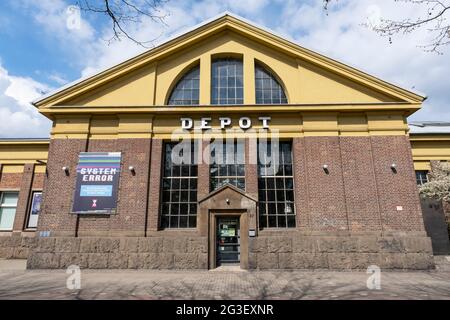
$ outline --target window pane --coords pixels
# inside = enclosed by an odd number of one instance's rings
[[[266,68],[259,64],[255,64],[255,78],[256,100],[256,104],[274,104],[287,103],[286,95],[283,89],[273,73]]]
[[[162,200],[160,212],[161,216],[161,228],[182,228],[195,227],[197,218],[190,220],[187,215],[196,215],[197,191],[197,165],[195,164],[176,166],[172,165],[172,158],[171,151],[175,143],[166,143],[164,155],[164,168],[161,186],[162,192]],[[195,143],[192,143],[188,149],[191,154],[196,152]],[[193,159],[192,155],[189,159]]]
[[[295,213],[292,169],[291,156],[291,142],[279,142],[279,151],[273,150],[272,146],[269,142],[266,148],[258,151],[258,155],[266,158],[271,156],[275,164],[265,167],[263,159],[258,159],[258,169],[259,207],[260,227],[263,228],[267,227],[272,228],[290,228],[295,227]],[[277,164],[279,169],[273,169]],[[259,151],[264,151],[261,156]],[[258,145],[258,149],[264,145]]]
[[[199,105],[199,87],[200,67],[196,66],[187,72],[178,82],[175,86],[169,98],[168,105]]]
[[[242,142],[239,139],[234,141],[234,143],[226,142],[221,143],[214,141],[211,142],[210,177],[210,191],[213,191],[227,184],[230,184],[239,188],[245,191],[245,162],[241,160],[245,158]]]
[[[6,193],[2,193],[2,198],[1,196],[2,202],[1,200],[1,205],[10,206],[17,206],[18,197],[18,193],[16,192],[4,192]]]
[[[42,193],[40,192],[34,192],[33,195],[31,206],[29,214],[27,227],[30,228],[36,228],[37,226],[38,219],[41,208],[42,197]]]
[[[4,208],[0,208],[0,230],[12,230],[16,211],[16,207],[2,207]]]
[[[231,58],[222,58],[220,59],[215,59],[212,63],[212,77],[213,81],[211,83],[211,104],[243,104],[243,88],[242,60]]]

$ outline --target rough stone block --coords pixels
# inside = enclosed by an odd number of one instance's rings
[[[340,239],[341,243],[341,248],[342,252],[357,252],[358,250],[358,238],[354,237],[343,237]]]
[[[111,269],[127,269],[128,267],[128,254],[124,253],[110,253],[108,257],[108,268]]]
[[[138,252],[147,253],[155,253],[162,252],[163,243],[162,238],[158,237],[150,237],[146,238],[139,238],[139,241]]]
[[[55,269],[59,268],[59,263],[60,257],[58,254],[50,253],[34,252],[29,255],[29,257],[27,260],[27,268],[30,269]]]
[[[208,269],[208,254],[206,253],[199,253],[198,256],[198,268],[201,269]]]
[[[139,238],[135,237],[127,237],[125,238],[121,238],[120,240],[120,244],[119,251],[121,252],[136,253],[138,252],[138,248]]]
[[[256,269],[257,267],[257,254],[255,253],[249,253],[248,268],[251,269]]]
[[[380,252],[389,253],[404,253],[405,249],[403,243],[400,238],[390,237],[381,237],[383,238],[378,238],[378,243]]]
[[[265,237],[251,237],[253,238],[249,238],[249,252],[258,253],[267,253],[267,238]]]
[[[258,268],[261,269],[278,269],[278,254],[276,253],[258,253],[257,256]]]
[[[409,253],[405,255],[404,263],[404,267],[408,269],[421,270],[425,270],[434,269],[435,267],[434,261],[432,255],[424,253]]]
[[[350,255],[345,253],[328,253],[328,265],[330,269],[338,269],[336,270],[351,269],[352,267],[352,259]]]
[[[385,269],[402,269],[405,267],[406,255],[407,254],[399,253],[381,253],[380,256],[380,268]]]
[[[0,247],[0,258],[5,259],[9,259],[13,258],[14,253],[14,249],[11,247]]]
[[[297,236],[293,238],[293,251],[299,253],[312,253],[317,251],[317,242],[315,237],[311,237],[303,236],[305,237]]]
[[[4,242],[3,243],[4,246],[9,247],[16,247],[21,245],[22,237],[14,235],[12,236],[10,236],[2,237]]]
[[[357,241],[358,247],[358,252],[367,253],[374,253],[379,252],[378,238],[374,237],[359,237]]]
[[[91,253],[92,251],[91,246],[91,242],[95,239],[93,238],[85,237],[87,238],[81,238],[80,247],[80,252],[83,253]]]
[[[422,253],[431,254],[432,252],[432,248],[431,239],[427,237],[404,237],[406,238],[402,238],[403,244],[406,252],[409,253]]]
[[[268,253],[269,252],[273,253],[278,252],[292,252],[292,239],[288,237],[271,237],[267,242]]]
[[[189,238],[187,242],[187,252],[190,253],[207,253],[207,242],[205,238]]]
[[[104,253],[90,253],[88,259],[88,267],[92,269],[106,269],[108,266],[108,254]]]
[[[13,257],[15,259],[27,259],[29,254],[30,249],[28,248],[19,246],[19,247],[14,248]]]
[[[35,248],[37,244],[37,238],[35,237],[22,237],[21,244],[22,247],[31,248]]]
[[[78,266],[83,269],[84,268],[88,268],[88,254],[82,253],[62,253],[60,256],[60,268],[67,268],[72,265],[74,265]]]
[[[341,252],[342,250],[342,240],[338,237],[317,237],[318,238],[317,240],[318,252],[328,253],[337,252]]]
[[[131,269],[142,269],[144,266],[144,262],[148,254],[130,253],[128,259],[128,268]]]
[[[150,253],[145,255],[143,267],[147,269],[169,269],[173,268],[174,262],[173,254],[159,253]]]
[[[175,254],[174,257],[174,267],[177,269],[196,269],[198,266],[198,255],[194,253],[187,253],[185,254]]]
[[[54,238],[40,238],[39,237],[37,246],[36,251],[42,253],[50,253],[55,252],[55,247],[56,239]]]
[[[321,253],[295,253],[292,257],[292,268],[297,269],[327,269],[328,265],[327,254]]]
[[[80,248],[81,239],[77,238],[72,238],[64,237],[62,238],[56,238],[55,248],[55,252],[67,253],[68,252],[79,252]]]
[[[366,270],[370,265],[380,266],[380,263],[379,254],[373,253],[368,253],[362,252],[364,253],[357,252],[359,253],[352,253],[350,254],[351,260],[351,269]]]
[[[294,253],[280,253],[279,256],[279,266],[278,264],[279,269],[293,269],[295,265]]]
[[[120,243],[120,239],[118,238],[92,238],[91,241],[90,249],[92,253],[116,253],[119,251]]]

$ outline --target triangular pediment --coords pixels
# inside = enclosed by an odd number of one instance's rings
[[[209,50],[213,54],[228,53],[232,50],[239,52],[250,52],[253,57],[270,66],[285,83],[292,104],[349,103],[383,103],[387,102],[420,104],[425,97],[409,91],[302,47],[246,20],[229,13],[225,13],[190,30],[144,53],[90,77],[76,81],[33,102],[39,109],[58,106],[164,106],[167,98],[167,93],[180,72],[196,61],[201,59],[201,55]]]
[[[227,196],[229,196],[234,199],[239,198],[244,198],[257,203],[257,199],[254,198],[247,194],[242,190],[228,183],[210,193],[199,201],[199,205],[200,204],[206,201],[209,201],[217,199],[221,199]]]

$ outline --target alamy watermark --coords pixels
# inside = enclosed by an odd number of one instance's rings
[[[66,269],[66,274],[70,274],[66,281],[66,285],[67,289],[72,290],[77,290],[81,289],[81,270],[79,266],[77,265],[71,265]]]
[[[65,12],[66,16],[66,25],[67,29],[72,30],[77,30],[81,29],[81,8],[75,5],[71,5],[67,7]]]
[[[370,265],[367,269],[366,274],[371,274],[368,278],[366,282],[366,285],[369,290],[381,290],[381,270],[379,266],[374,265]]]

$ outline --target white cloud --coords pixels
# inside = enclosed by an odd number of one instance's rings
[[[0,66],[0,137],[48,137],[51,125],[50,121],[38,113],[35,107],[29,103],[51,88],[30,78],[11,76],[6,69]]]
[[[393,37],[392,43],[363,26],[362,23],[376,20],[376,15],[392,18],[418,16],[418,8],[404,3],[387,0],[374,1],[366,0],[353,1],[349,0],[341,0],[331,6],[328,16],[323,11],[322,5],[319,1],[312,5],[308,4],[301,4],[292,0],[285,3],[279,31],[294,36],[298,43],[306,47],[317,50],[331,57],[344,62],[368,72],[385,80],[397,83],[406,89],[414,89],[426,94],[430,97],[424,104],[423,109],[413,115],[410,120],[450,120],[449,96],[448,83],[450,83],[450,60],[448,56],[450,52],[448,47],[443,55],[426,52],[417,45],[428,43],[430,37],[426,30],[419,30],[412,34]]]
[[[381,17],[402,17],[416,15],[420,13],[417,9],[397,1],[385,0],[335,0],[329,8],[328,16],[324,11],[322,1],[277,0],[272,2],[267,0],[212,0],[192,1],[172,0],[163,4],[162,13],[168,13],[165,25],[146,19],[128,29],[133,36],[142,41],[154,39],[156,44],[170,36],[227,10],[234,12],[293,38],[301,45],[366,71],[385,80],[400,84],[407,89],[415,89],[426,93],[429,97],[422,110],[412,116],[411,120],[450,120],[449,96],[450,68],[449,50],[442,56],[425,52],[416,45],[427,43],[429,36],[426,31],[420,31],[413,34],[394,37],[392,45],[386,40],[360,24],[367,22],[376,22]],[[85,76],[107,67],[111,66],[146,50],[132,42],[125,39],[108,43],[104,40],[112,37],[110,26],[105,25],[103,29],[95,30],[85,19],[81,20],[81,28],[76,30],[67,29],[67,16],[66,12],[68,0],[22,1],[22,5],[30,8],[35,22],[43,26],[43,30],[54,39],[55,45],[66,50],[68,56],[75,58],[73,64],[79,66],[81,75]],[[25,135],[23,128],[29,131],[36,127],[37,120],[40,124],[46,123],[28,103],[29,99],[45,87],[29,78],[12,77],[3,69],[3,76],[0,75],[0,106],[2,118],[8,117],[10,127],[22,120],[24,124],[7,134],[0,132],[1,136],[17,134]],[[46,76],[57,85],[65,82],[64,69]],[[6,108],[4,103],[5,99],[9,99]],[[268,11],[269,4],[272,11]],[[47,133],[43,130],[38,132]]]

